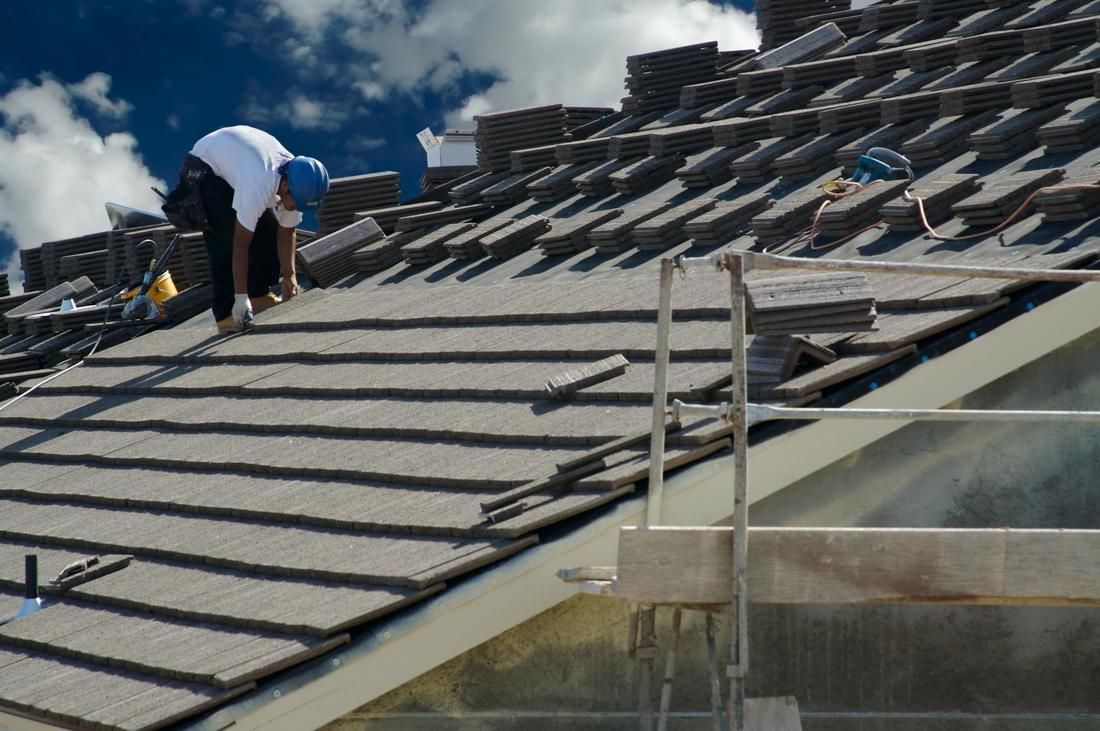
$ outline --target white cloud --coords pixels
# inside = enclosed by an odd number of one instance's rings
[[[104,203],[114,201],[141,208],[157,210],[159,203],[150,186],[166,187],[164,182],[152,176],[137,152],[137,141],[130,133],[115,133],[101,136],[86,118],[79,116],[73,105],[79,97],[112,114],[129,106],[126,102],[107,98],[111,77],[94,73],[79,83],[67,85],[47,76],[35,83],[23,80],[0,98],[0,209],[0,228],[22,248],[33,247],[43,242],[109,229]]]
[[[89,103],[100,114],[108,117],[117,118],[123,117],[132,110],[132,105],[122,99],[113,101],[107,97],[111,84],[111,78],[107,73],[96,72],[88,75],[83,81],[68,85],[67,89],[73,96]]]
[[[392,89],[415,94],[422,91],[443,92],[454,89],[466,72],[490,73],[499,79],[476,98],[464,100],[465,113],[520,107],[538,103],[559,102],[575,105],[618,106],[624,94],[625,58],[632,54],[716,39],[723,50],[754,48],[759,44],[754,17],[734,8],[702,0],[507,0],[432,0],[415,12],[400,0],[268,0],[268,13],[292,24],[304,43],[316,43],[323,35],[373,62],[344,68],[353,86],[369,99],[377,99]],[[455,125],[464,114],[456,109],[447,122]]]
[[[263,124],[275,122],[289,124],[293,129],[331,131],[338,129],[350,116],[351,108],[341,103],[326,101],[310,97],[298,90],[292,90],[284,97],[279,97],[272,106],[254,94],[242,104],[239,113],[245,120],[257,124]]]

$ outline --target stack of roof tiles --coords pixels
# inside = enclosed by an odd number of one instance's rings
[[[426,167],[420,178],[420,188],[422,192],[427,192],[470,173],[477,169],[475,165],[451,165],[445,166]]]
[[[591,244],[588,234],[597,227],[621,215],[623,210],[616,208],[584,212],[561,220],[551,220],[552,230],[540,235],[535,242],[545,255],[562,255],[575,253],[590,248]]]
[[[1009,176],[995,177],[985,182],[982,190],[952,205],[952,212],[960,218],[969,226],[996,226],[1006,219],[1034,193],[1042,188],[1056,184],[1062,180],[1065,171],[1059,169],[1022,171]]]
[[[1094,147],[1100,142],[1100,101],[1089,99],[1080,99],[1069,104],[1065,112],[1056,118],[1042,125],[1036,133],[1048,151],[1053,153],[1073,151]]]
[[[607,252],[619,252],[635,247],[634,230],[638,225],[667,211],[672,205],[667,202],[647,204],[636,204],[619,216],[592,229],[589,234],[589,240],[596,249]]]
[[[445,246],[447,240],[474,228],[475,224],[468,222],[449,223],[404,245],[400,249],[401,255],[410,265],[423,265],[432,264],[446,259],[448,255]]]
[[[699,216],[715,208],[716,200],[709,198],[697,198],[674,207],[643,222],[634,228],[634,239],[639,249],[646,250],[666,250],[687,239],[685,225]]]
[[[758,0],[755,7],[757,15],[757,27],[761,35],[761,50],[768,50],[789,42],[810,28],[799,28],[798,21],[809,15],[820,15],[842,13],[849,10],[851,5],[850,0],[826,0],[812,5],[812,11],[804,0]]]
[[[356,212],[399,205],[400,198],[400,187],[399,174],[395,172],[379,172],[332,179],[328,191],[322,200],[317,215],[319,236],[324,236],[354,222]]]
[[[359,249],[382,239],[384,235],[379,226],[371,218],[363,219],[329,234],[320,236],[307,244],[297,248],[297,260],[301,269],[306,272],[316,286],[325,287],[329,286],[358,270],[358,265],[351,255]]]
[[[551,223],[546,217],[532,215],[517,220],[497,230],[487,234],[480,239],[480,243],[489,256],[497,260],[504,260],[509,259],[532,247],[537,239],[551,229]]]
[[[713,81],[718,78],[718,47],[716,42],[705,42],[657,52],[634,55],[627,58],[627,74],[625,85],[629,93],[622,101],[623,112],[632,115],[638,115],[657,110],[676,106],[679,102],[682,86]]]
[[[747,283],[745,293],[747,311],[755,333],[759,335],[789,335],[822,332],[847,332],[874,329],[877,319],[874,296],[866,274],[841,272],[828,274],[773,277]]]
[[[566,109],[560,104],[547,105],[474,116],[477,125],[475,135],[478,168],[484,171],[500,172],[510,170],[512,165],[511,151],[555,144],[568,141],[568,117]]]

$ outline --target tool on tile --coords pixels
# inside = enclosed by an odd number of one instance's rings
[[[124,300],[129,299],[122,313],[122,318],[126,320],[147,320],[154,319],[162,315],[164,301],[178,293],[167,269],[169,259],[182,239],[182,235],[177,233],[159,257],[152,259],[149,268],[143,276],[140,287],[132,289],[123,296]]]
[[[874,180],[889,180],[912,179],[914,176],[909,159],[899,153],[884,147],[872,147],[859,157],[856,170],[851,180],[861,185],[865,185]]]

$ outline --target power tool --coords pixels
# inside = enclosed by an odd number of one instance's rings
[[[144,273],[140,287],[124,307],[121,317],[126,320],[152,320],[162,315],[161,302],[177,292],[167,271],[168,260],[182,239],[181,235],[177,233],[159,257],[152,259],[148,270]],[[156,286],[157,296],[150,296],[149,291]]]

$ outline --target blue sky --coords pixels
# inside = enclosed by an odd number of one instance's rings
[[[414,134],[425,127],[469,126],[472,113],[541,103],[616,106],[622,94],[625,55],[706,40],[718,40],[722,49],[753,47],[757,41],[747,3],[698,0],[250,0],[242,3],[208,0],[0,2],[0,23],[10,30],[0,51],[0,264],[8,260],[15,248],[105,228],[104,200],[150,206],[149,183],[173,180],[180,161],[196,138],[224,124],[249,123],[269,130],[293,152],[322,158],[334,177],[386,169],[400,172],[404,197],[416,195],[425,157]]]

